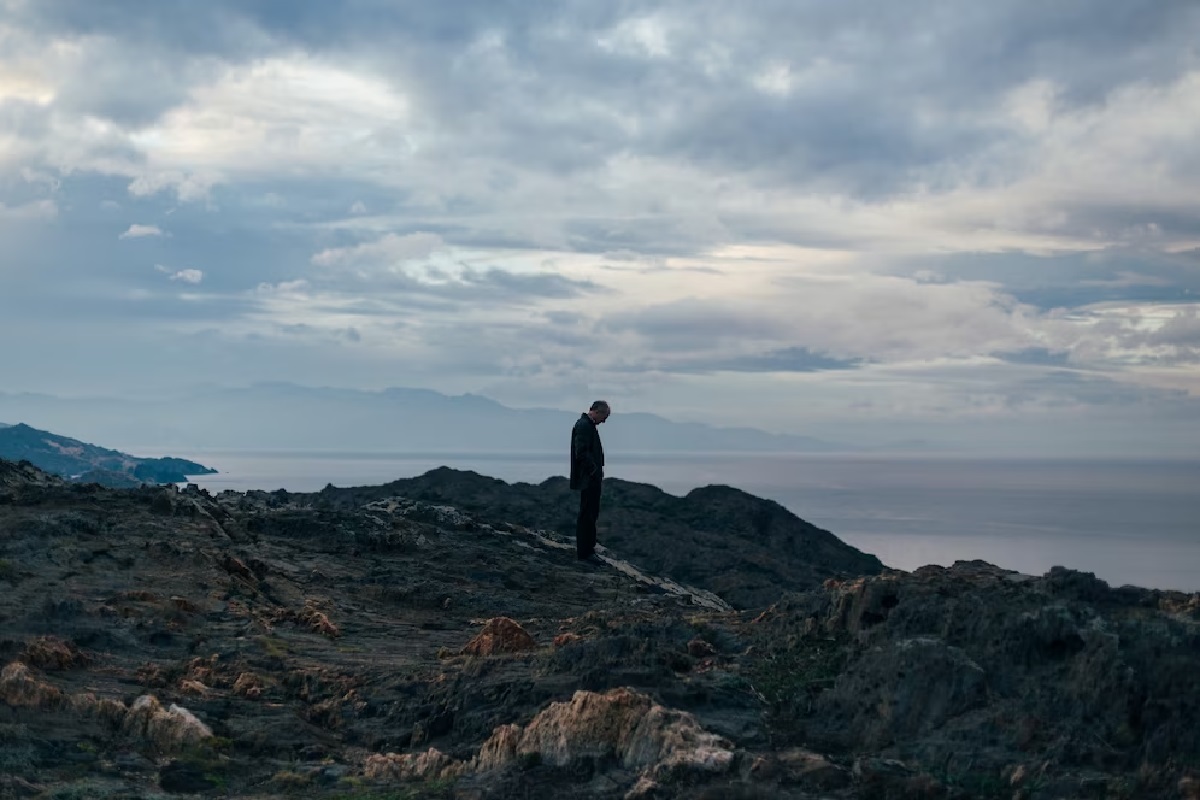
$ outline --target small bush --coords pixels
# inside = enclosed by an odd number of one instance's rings
[[[772,728],[787,739],[792,739],[800,720],[812,710],[815,698],[832,686],[848,661],[850,644],[846,635],[833,636],[807,636],[790,638],[786,643],[773,647],[754,660],[748,672],[748,677],[755,691],[761,696],[767,707],[768,718]]]
[[[312,782],[312,776],[295,772],[288,770],[282,770],[275,773],[272,778],[272,783],[281,790],[287,792],[302,790],[308,787]]]

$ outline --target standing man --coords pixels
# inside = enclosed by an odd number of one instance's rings
[[[601,489],[603,478],[604,454],[597,426],[603,424],[612,413],[607,401],[599,400],[592,404],[590,410],[582,414],[573,427],[571,442],[571,458],[570,489],[580,491],[580,504],[576,530],[577,558],[584,561],[596,561],[594,553],[596,542],[596,523],[600,509]]]

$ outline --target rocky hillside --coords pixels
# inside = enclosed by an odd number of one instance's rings
[[[34,428],[24,424],[0,426],[0,458],[16,461],[26,460],[46,471],[83,483],[93,483],[120,488],[136,487],[144,483],[178,483],[186,481],[188,476],[214,474],[215,470],[193,462],[176,458],[140,458]]]
[[[710,589],[738,608],[761,608],[775,601],[783,591],[817,587],[828,577],[853,577],[879,573],[884,567],[876,557],[853,548],[829,532],[803,521],[779,504],[723,485],[699,488],[680,498],[649,485],[607,478],[604,484],[603,508],[599,522],[599,541],[648,572]],[[415,478],[400,480],[378,487],[343,489],[326,488],[320,499],[349,509],[374,499],[397,495],[456,506],[470,513],[552,531],[573,539],[579,494],[571,491],[565,477],[551,478],[538,485],[505,482],[472,472],[441,468]]]
[[[1037,578],[976,563],[842,579],[782,597],[764,611],[737,611],[715,594],[638,569],[614,546],[598,567],[577,564],[570,542],[555,533],[397,493],[370,497],[183,491],[171,487],[118,490],[66,483],[29,466],[0,462],[0,797],[155,798],[186,793],[221,797],[414,798],[1173,798],[1197,796],[1200,759],[1200,595],[1112,588],[1088,575],[1059,569]]]

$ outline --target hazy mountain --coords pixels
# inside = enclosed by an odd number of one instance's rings
[[[34,428],[24,424],[0,426],[0,457],[15,461],[26,460],[46,471],[83,482],[96,482],[111,486],[136,486],[144,482],[155,483],[175,483],[185,481],[188,476],[214,473],[216,471],[194,462],[175,458],[141,458]]]
[[[42,395],[0,394],[0,416],[23,419],[53,429],[68,429],[98,440],[129,445],[202,449],[272,449],[433,452],[554,452],[566,447],[571,426],[579,412],[544,409],[513,409],[477,394],[450,396],[423,389],[393,388],[380,391],[305,387],[292,384],[271,383],[232,389],[209,389],[166,400],[133,400],[64,398]],[[700,424],[674,422],[649,413],[623,413],[618,404],[615,415],[603,430],[606,445],[627,452],[822,452],[848,450],[852,448],[806,436],[778,435],[750,428],[721,428]]]

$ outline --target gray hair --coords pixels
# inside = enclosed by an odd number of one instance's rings
[[[589,410],[597,412],[611,412],[608,402],[604,400],[596,400],[591,406]]]

